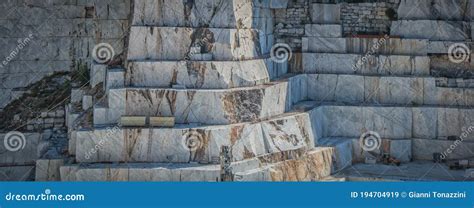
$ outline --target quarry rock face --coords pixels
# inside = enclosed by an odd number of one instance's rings
[[[114,83],[107,88],[107,103],[95,106],[93,112],[94,130],[83,129],[74,132],[73,152],[76,163],[89,165],[63,165],[60,169],[61,180],[97,181],[119,180],[132,181],[218,181],[223,178],[219,164],[222,157],[221,147],[230,146],[232,166],[238,181],[260,180],[277,181],[300,181],[319,180],[329,175],[333,169],[332,157],[333,147],[316,148],[309,114],[305,112],[290,112],[292,104],[303,99],[296,86],[289,86],[291,78],[280,78],[288,72],[287,61],[279,62],[267,57],[273,45],[273,8],[286,8],[286,1],[206,1],[188,2],[136,0],[132,23],[127,58],[129,62],[122,76],[113,72],[114,77],[106,76],[106,82]],[[174,124],[170,129],[146,126],[147,121],[159,117],[173,118]],[[138,127],[122,126],[126,118]],[[120,163],[116,166],[103,166],[111,162]]]
[[[46,114],[40,121],[49,125],[64,125],[67,149],[56,148],[51,132],[25,133],[26,145],[21,151],[12,152],[0,145],[0,180],[75,181],[210,181],[298,181],[361,180],[390,180],[464,180],[457,170],[449,170],[447,164],[439,164],[441,168],[424,174],[418,170],[431,169],[434,154],[442,154],[449,162],[474,157],[474,69],[472,59],[472,0],[393,0],[357,3],[352,2],[318,3],[309,1],[267,0],[197,0],[193,1],[133,0],[106,4],[81,4],[78,14],[82,19],[100,20],[94,34],[109,40],[116,40],[112,45],[116,56],[104,64],[90,58],[87,53],[96,42],[87,26],[78,31],[64,16],[56,19],[70,25],[61,30],[56,27],[47,30],[58,36],[52,44],[33,44],[18,61],[26,62],[35,60],[55,69],[62,65],[70,65],[69,55],[88,58],[90,69],[85,72],[90,78],[83,87],[73,87],[65,110],[59,116]],[[1,77],[6,88],[0,88],[0,104],[10,102],[14,91],[42,79],[14,80]],[[391,171],[381,174],[380,170],[394,165],[383,161],[382,156],[388,156],[401,162],[400,169],[407,170],[405,175]],[[17,29],[8,17],[2,19],[5,29],[12,39]],[[78,38],[65,38],[66,34],[89,37],[89,44],[75,42]],[[467,54],[458,53],[453,61],[452,47],[460,44]],[[60,48],[71,44],[76,45],[79,52]],[[8,71],[24,70],[15,62]],[[366,138],[375,139],[375,146],[367,147]],[[42,45],[48,53],[36,53]],[[375,164],[362,164],[372,159]],[[7,40],[10,48],[16,44]],[[449,175],[439,174],[446,169]],[[0,50],[6,57],[8,51]]]
[[[470,88],[439,87],[439,80],[432,76],[433,63],[439,68],[447,64],[429,54],[446,54],[451,44],[469,38],[470,23],[466,21],[469,13],[461,9],[448,19],[445,8],[467,6],[462,2],[432,2],[429,9],[439,11],[436,15],[429,14],[419,5],[412,14],[405,13],[403,8],[425,3],[402,1],[399,6],[399,20],[392,20],[391,33],[380,37],[345,37],[340,5],[328,4],[311,4],[311,24],[303,25],[301,67],[303,74],[283,77],[289,68],[266,57],[274,44],[274,18],[272,9],[289,6],[282,2],[236,1],[230,2],[214,1],[189,3],[168,1],[136,0],[128,53],[129,63],[123,73],[111,80],[114,84],[108,91],[107,105],[97,105],[94,110],[94,130],[80,130],[75,133],[74,153],[77,164],[61,166],[60,171],[62,181],[218,181],[223,179],[219,165],[220,146],[230,146],[234,181],[307,181],[322,180],[331,175],[344,174],[347,168],[364,162],[367,156],[366,148],[359,141],[361,134],[370,130],[378,133],[382,150],[403,163],[430,160],[434,153],[442,152],[455,143],[445,138],[459,134],[472,123],[470,107],[474,105]],[[159,128],[146,126],[130,127],[119,126],[123,116],[147,117],[172,116],[177,124],[171,128]],[[459,149],[446,158],[455,159],[474,156],[468,151]],[[472,136],[466,135],[462,140],[470,150]],[[192,140],[197,146],[189,148],[186,142]],[[119,125],[113,131],[105,127]],[[99,144],[100,148],[91,152]]]

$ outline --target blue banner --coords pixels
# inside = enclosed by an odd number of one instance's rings
[[[162,207],[326,207],[391,207],[450,207],[448,208],[459,207],[474,208],[474,184],[470,182],[456,182],[452,183],[444,182],[377,182],[373,183],[359,182],[351,182],[339,183],[335,182],[315,183],[311,182],[293,183],[124,183],[117,182],[111,183],[61,183],[47,182],[43,183],[35,182],[28,183],[24,182],[1,182],[0,187],[0,208],[109,208],[131,207],[135,208]]]

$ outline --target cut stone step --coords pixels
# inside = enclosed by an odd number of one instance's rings
[[[385,76],[381,77],[377,76],[347,75],[327,74],[306,74],[307,83],[308,100],[325,102],[359,103],[376,104],[419,105],[461,106],[470,107],[474,106],[474,89],[470,88],[452,88],[436,87],[436,78],[426,77],[405,77]]]
[[[323,37],[338,38],[342,37],[342,25],[334,24],[306,24],[305,27],[305,36],[310,37]]]
[[[286,64],[280,64],[272,62],[271,59],[254,59],[256,60],[236,61],[178,61],[150,61],[130,62],[127,75],[127,86],[136,87],[169,87],[172,85],[181,85],[191,89],[197,88],[204,89],[221,89],[243,87],[249,87],[264,84],[270,81],[271,78],[275,78],[286,73],[288,69]]]
[[[235,181],[320,181],[333,173],[334,169],[333,159],[334,149],[325,147],[316,147],[315,149],[302,156],[301,158],[286,160],[281,162],[268,164],[258,168],[235,173]]]
[[[211,182],[216,181],[220,181],[220,165],[205,165],[176,163],[172,164],[168,163],[129,163],[125,164],[87,164],[62,166],[60,169],[62,181],[206,181]],[[259,160],[253,159],[235,163],[232,163],[231,167],[235,172],[235,181],[313,181],[322,179],[328,176],[332,173],[332,160],[333,148],[320,148],[318,147],[309,151],[294,158],[286,158],[279,156],[269,160],[263,158]]]
[[[466,52],[470,50],[471,50],[471,45],[469,42],[457,41],[429,41],[428,49],[428,53],[431,54],[449,54],[449,48],[456,44],[464,44],[467,48]]]
[[[430,56],[431,62],[431,74],[438,77],[459,78],[474,78],[474,54],[471,53],[469,58],[467,55],[463,57],[460,56],[460,58],[455,60],[461,61],[458,63],[454,63],[451,59],[452,55],[434,55]]]
[[[474,142],[468,138],[467,139],[467,134],[471,134],[474,130],[474,125],[469,127],[465,128],[459,136],[458,140],[454,140],[439,139],[435,140],[425,139],[413,139],[413,155],[414,159],[419,160],[433,160],[433,153],[441,153],[448,160],[458,160],[470,158],[474,158]]]
[[[121,88],[125,86],[125,69],[119,68],[114,68],[116,69],[111,69],[107,70],[106,90],[108,91],[108,90],[112,89]]]
[[[340,139],[330,138],[332,139],[322,138],[317,141],[318,146],[323,147],[333,147],[335,151],[334,154],[333,162],[335,169],[334,173],[335,172],[337,172],[346,168],[352,165],[353,161],[353,145],[351,140]]]
[[[436,78],[436,86],[441,87],[449,87],[468,88],[474,88],[474,79],[453,78]]]
[[[303,52],[318,53],[338,53],[347,54],[345,53],[354,54],[372,54],[398,55],[421,56],[427,56],[428,40],[420,39],[402,39],[393,37],[387,38],[383,37],[377,38],[334,38],[312,37],[302,37],[302,48]]]
[[[465,1],[461,0],[433,0],[429,1],[425,0],[401,0],[398,9],[397,15],[399,20],[455,20],[462,21],[460,20],[470,21],[474,14],[474,3],[469,0]]]
[[[271,119],[254,123],[241,123],[232,125],[210,126],[202,126],[178,125],[173,128],[130,128],[112,127],[90,130],[78,131],[76,141],[76,161],[81,162],[162,162],[185,163],[189,162],[212,163],[219,157],[220,147],[224,145],[231,147],[234,161],[239,161],[268,154],[297,149],[314,147],[314,138],[308,113],[287,113]],[[101,148],[95,148],[98,144]]]
[[[358,179],[362,179],[365,181],[396,180],[407,181],[470,181],[474,179],[464,178],[464,170],[450,170],[448,166],[444,164],[435,163],[428,161],[415,161],[408,163],[403,163],[399,166],[376,164],[356,164],[335,175],[334,177],[344,177],[348,178],[348,181],[353,181]]]
[[[344,154],[343,158],[352,159],[350,160],[344,160],[345,164],[344,168],[349,166],[355,163],[364,163],[367,156],[368,157],[373,157],[378,154],[385,153],[390,153],[390,156],[394,157],[398,160],[402,162],[408,162],[412,161],[413,157],[413,139],[393,139],[381,138],[375,143],[374,150],[369,153],[365,151],[361,146],[360,142],[360,138],[329,137],[330,138],[323,138],[318,141],[319,144],[327,144],[327,146],[333,146],[338,147],[346,152],[341,153],[337,155]],[[351,154],[350,157],[345,154]]]
[[[64,165],[64,159],[41,159],[36,161],[35,181],[60,181],[60,166]]]
[[[264,118],[270,117],[284,113],[288,101],[286,100],[288,84],[287,81],[278,81],[267,85],[245,88],[238,88],[222,90],[218,90],[162,89],[156,88],[150,89],[136,88],[110,89],[108,96],[109,110],[95,108],[94,113],[94,124],[113,124],[117,122],[121,116],[171,116],[176,118],[176,123],[226,124],[253,121]]]
[[[125,164],[92,164],[70,165],[60,167],[61,181],[190,181],[213,182],[220,180],[220,165],[203,165],[159,163],[129,163]]]
[[[273,15],[271,9],[277,5],[276,0],[270,1],[259,1],[255,0],[249,1],[234,0],[229,2],[224,3],[218,0],[198,1],[190,3],[183,1],[140,0],[135,0],[134,13],[132,25],[163,26],[186,27],[203,27],[226,28],[256,28],[267,32],[267,34],[273,32]],[[278,2],[286,2],[281,0]]]
[[[438,41],[463,41],[470,38],[470,34],[471,30],[469,22],[455,21],[449,21],[427,20],[401,20],[399,21],[393,21],[391,27],[391,35],[398,36],[405,38],[411,38],[426,39]]]
[[[356,106],[325,104],[325,105],[317,107],[310,111],[311,121],[313,124],[313,131],[317,141],[322,138],[332,137],[349,138],[359,138],[365,131],[373,131],[378,133],[382,138],[399,139],[415,138],[424,139],[428,141],[437,141],[452,136],[462,137],[465,142],[469,141],[474,143],[474,134],[466,133],[474,131],[472,124],[474,121],[474,109],[462,108],[450,108],[423,106]]]
[[[273,35],[266,35],[255,29],[234,29],[212,28],[167,27],[155,27],[131,26],[130,40],[128,54],[128,60],[145,60],[150,59],[176,61],[183,60],[189,60],[192,54],[191,47],[201,47],[200,53],[211,53],[214,60],[219,60],[223,61],[253,59],[257,58],[269,53],[273,43]]]
[[[341,74],[353,74],[376,75],[409,75],[426,76],[430,74],[430,58],[427,56],[411,56],[389,55],[388,56],[382,55],[372,55],[366,56],[362,54],[345,54],[323,53],[303,53],[303,71],[306,73],[318,73]]]
[[[92,64],[92,66],[90,72],[90,84],[92,88],[93,88],[98,85],[105,82],[106,80],[107,69],[107,65],[103,64]]]
[[[77,131],[73,130],[69,130],[68,135],[68,154],[72,156],[76,155],[76,145]]]

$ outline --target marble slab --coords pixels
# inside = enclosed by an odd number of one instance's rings
[[[224,61],[250,59],[259,57],[270,52],[271,45],[266,45],[268,36],[254,29],[235,29],[213,28],[168,27],[158,27],[132,26],[131,29],[128,56],[128,60],[164,60],[173,61],[190,59],[193,54],[191,51],[192,47],[201,47],[201,53],[212,54],[212,60],[220,60]]]
[[[401,0],[398,9],[398,19],[405,20],[435,20],[439,19],[446,20],[470,20],[472,9],[472,1],[468,0]]]
[[[391,31],[391,35],[400,36],[403,38],[426,39],[437,41],[463,41],[470,38],[470,33],[471,31],[470,24],[466,22],[454,21],[423,20],[400,20],[392,22]]]
[[[290,114],[282,117],[255,123],[245,123],[232,125],[214,126],[190,127],[175,126],[174,128],[104,128],[91,131],[78,131],[76,141],[76,161],[81,162],[161,162],[184,163],[190,162],[213,163],[219,157],[220,147],[224,145],[231,146],[234,161],[239,161],[267,154],[298,149],[305,147],[310,148],[314,147],[314,139],[308,114],[301,113],[299,114]]]
[[[257,0],[247,1],[235,0],[229,1],[213,0],[188,2],[184,1],[139,0],[135,0],[134,12],[132,24],[135,25],[160,26],[187,27],[204,27],[227,28],[255,28],[264,29],[267,25],[267,20],[270,20],[270,24],[273,25],[272,20],[273,17],[270,8],[285,8],[288,0],[256,1]]]
[[[242,87],[249,87],[264,84],[270,81],[269,70],[265,60],[261,59],[252,60],[231,62],[215,61],[190,62],[182,61],[177,62],[173,61],[146,62],[131,62],[127,68],[126,78],[127,82],[127,86],[136,87],[171,87],[175,85],[183,86],[188,89],[222,89]]]
[[[354,54],[342,54],[320,53],[303,53],[303,71],[307,73],[343,74],[383,75],[412,75],[425,76],[430,74],[430,58],[426,56],[409,56],[391,55],[387,56],[383,55],[367,55],[369,56]]]
[[[197,90],[163,89],[151,88],[147,89],[139,88],[111,89],[108,98],[109,104],[109,108],[112,112],[108,116],[110,121],[118,120],[120,116],[174,116],[177,124],[184,123],[225,124],[253,121],[258,119],[272,117],[284,113],[287,104],[286,95],[288,87],[288,82],[276,82],[271,84],[247,88],[237,88],[230,90]]]

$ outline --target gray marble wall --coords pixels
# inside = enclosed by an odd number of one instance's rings
[[[18,98],[22,95],[25,88],[51,74],[55,72],[64,72],[73,70],[79,63],[84,62],[91,57],[91,51],[96,44],[103,42],[111,44],[115,51],[115,55],[123,52],[125,36],[128,31],[128,18],[130,11],[130,0],[96,0],[74,1],[70,0],[36,1],[31,0],[17,1],[0,1],[0,41],[3,47],[0,51],[0,110],[13,100]]]

